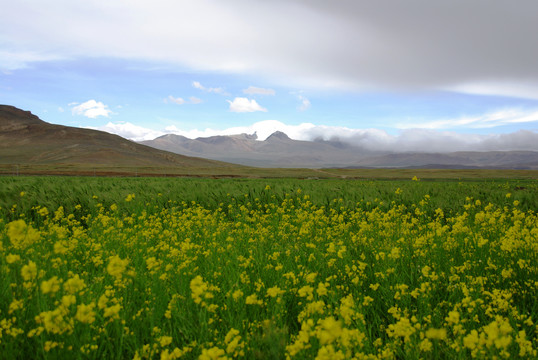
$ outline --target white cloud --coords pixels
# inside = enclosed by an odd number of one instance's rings
[[[201,83],[197,81],[193,81],[192,83],[193,87],[201,90],[205,90],[205,87],[201,85]]]
[[[250,100],[248,98],[240,97],[236,97],[233,101],[227,100],[230,104],[229,111],[236,112],[254,112],[258,111],[267,112],[267,110],[259,105],[254,99]]]
[[[425,122],[411,123],[402,123],[397,125],[397,127],[403,129],[412,128],[435,129],[453,129],[461,127],[470,128],[490,128],[505,125],[522,123],[537,122],[538,124],[538,110],[525,111],[520,109],[515,109],[503,109],[483,114],[472,116],[465,116],[457,118],[442,119]]]
[[[108,117],[112,112],[107,105],[103,104],[102,102],[98,102],[92,99],[85,102],[79,105],[72,107],[72,115],[83,115],[89,118],[95,118],[101,116]],[[70,103],[69,106],[76,105],[76,103]]]
[[[480,95],[487,95],[502,96],[522,98],[538,100],[538,84],[527,84],[523,82],[518,83],[502,81],[481,81],[483,82],[465,83],[446,87],[445,90],[467,94]]]
[[[276,94],[275,90],[271,89],[262,88],[251,86],[247,87],[249,88],[243,90],[243,93],[250,95],[274,95]]]
[[[305,97],[301,95],[298,95],[298,99],[300,100],[300,104],[297,109],[300,111],[304,111],[308,110],[311,106],[311,102]]]
[[[179,97],[176,98],[171,95],[168,96],[168,97],[164,99],[164,102],[167,103],[171,102],[176,104],[181,105],[185,103],[185,101],[183,98]]]
[[[86,127],[91,129],[104,131],[110,133],[118,135],[131,140],[136,141],[151,140],[157,137],[161,136],[165,134],[165,132],[142,127],[133,124],[128,122],[116,123],[108,122],[106,125],[98,127]]]
[[[4,50],[0,48],[0,69],[3,73],[7,75],[11,74],[11,70],[23,69],[28,67],[32,63],[37,62],[41,62],[59,60],[64,60],[65,58],[61,55],[50,54],[49,52],[40,52],[32,50]]]
[[[173,103],[178,105],[189,104],[199,104],[203,102],[202,100],[198,98],[193,96],[189,97],[189,100],[186,100],[180,97],[174,97],[170,94],[168,97],[164,99],[165,104],[166,103]]]
[[[199,104],[203,102],[202,99],[196,98],[198,97],[191,96],[190,98],[189,96],[190,103],[193,104]]]
[[[197,81],[193,81],[192,84],[194,88],[207,92],[212,93],[214,93],[227,96],[230,95],[224,89],[220,87],[216,88],[211,88],[213,87],[208,88],[204,86],[199,82]]]

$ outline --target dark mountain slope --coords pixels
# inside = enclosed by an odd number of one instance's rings
[[[222,162],[184,156],[156,149],[127,140],[119,136],[100,131],[52,124],[43,121],[29,112],[7,105],[0,105],[0,163],[7,164],[24,163],[47,164],[93,164],[117,166],[218,167],[231,166]]]

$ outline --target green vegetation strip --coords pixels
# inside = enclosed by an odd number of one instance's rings
[[[0,358],[69,358],[90,359],[115,358],[178,359],[272,358],[323,359],[434,358],[443,359],[492,358],[536,358],[538,354],[537,310],[538,282],[538,182],[531,180],[425,181],[420,179],[399,181],[251,179],[20,177],[0,177]]]

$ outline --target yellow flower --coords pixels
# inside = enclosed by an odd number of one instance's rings
[[[327,295],[328,292],[327,287],[328,284],[325,284],[320,282],[316,291],[319,296],[322,296]]]
[[[117,304],[110,307],[106,307],[104,310],[104,317],[109,317],[117,319],[119,319],[119,313],[121,309],[121,305],[119,304]]]
[[[74,294],[82,290],[86,287],[84,280],[80,278],[78,274],[75,275],[75,276],[67,280],[64,284],[64,289],[68,292],[72,294]]]
[[[95,320],[95,313],[93,310],[95,307],[95,303],[91,303],[87,305],[81,304],[77,306],[77,311],[75,317],[77,320],[83,323],[90,324],[94,322]]]
[[[363,300],[363,301],[362,305],[365,306],[369,306],[374,300],[373,298],[369,296],[365,296]]]
[[[66,254],[68,251],[69,250],[67,246],[66,247],[67,242],[62,240],[58,241],[54,244],[54,253],[57,254]]]
[[[314,282],[316,277],[317,277],[317,273],[311,273],[307,275],[305,279],[307,283],[312,283]]]
[[[397,323],[388,325],[387,334],[391,337],[400,337],[404,338],[404,341],[407,342],[409,341],[411,336],[416,332],[416,330],[411,323],[408,318],[402,317]]]
[[[118,279],[121,279],[123,273],[126,269],[127,266],[129,262],[127,259],[123,260],[117,255],[109,257],[109,263],[107,267],[107,272]]]
[[[51,278],[51,279],[43,281],[41,284],[41,290],[43,294],[52,293],[53,293],[57,292],[60,288],[60,283],[57,276],[55,276]]]
[[[278,287],[279,286],[276,286],[272,287],[267,290],[267,294],[269,297],[273,297],[273,298],[278,296],[284,293],[285,292]]]
[[[389,258],[396,259],[400,258],[401,256],[401,252],[399,247],[393,247],[389,256]]]
[[[73,304],[77,303],[76,302],[76,297],[73,295],[64,295],[61,300],[62,305],[67,308]]]
[[[191,296],[195,302],[195,303],[200,304],[200,303],[205,304],[204,299],[208,299],[213,298],[213,294],[209,291],[209,287],[207,283],[205,283],[202,277],[198,275],[191,280],[190,284],[191,292]]]
[[[239,331],[233,328],[230,330],[225,337],[225,342],[227,345],[226,349],[226,353],[230,355],[241,355],[242,357],[242,353],[241,351],[237,352],[243,347],[243,345],[241,341],[241,336],[239,335]]]
[[[243,292],[239,289],[235,291],[232,294],[233,299],[236,300],[241,297],[243,296]]]
[[[23,266],[21,270],[21,274],[23,278],[25,281],[29,281],[33,279],[37,276],[37,268],[36,264],[32,261],[28,261],[30,262],[28,264]]]
[[[444,340],[447,338],[447,334],[446,329],[442,328],[438,329],[434,328],[431,328],[427,330],[425,335],[426,335],[427,338],[432,339]]]
[[[471,350],[475,349],[479,341],[479,339],[478,332],[475,330],[471,330],[471,331],[468,335],[464,337],[463,342],[464,346],[470,349]]]
[[[424,352],[428,352],[432,350],[433,346],[432,342],[426,338],[421,341],[419,345],[419,349]]]
[[[43,217],[47,216],[49,213],[48,209],[44,207],[43,207],[38,210],[38,214],[42,216]]]
[[[460,320],[460,314],[456,311],[450,311],[448,315],[449,316],[444,319],[450,324],[458,324]]]
[[[298,290],[298,295],[301,297],[306,297],[308,301],[313,299],[313,290],[314,290],[311,286],[307,285],[305,286],[304,286]]]
[[[15,249],[25,249],[32,245],[36,241],[40,238],[40,233],[31,226],[26,224],[24,220],[20,219],[14,221],[7,224],[7,234],[12,244]]]
[[[107,305],[109,300],[107,295],[106,293],[102,295],[101,295],[98,300],[98,308],[100,309],[104,309]]]
[[[173,339],[171,336],[161,336],[158,340],[158,341],[162,348],[163,347],[167,346],[172,343]]]
[[[318,328],[317,335],[319,340],[322,345],[329,344],[335,341],[342,333],[342,329],[341,322],[337,320],[331,316],[320,321]]]
[[[247,296],[246,300],[246,304],[258,305],[262,305],[263,303],[263,301],[258,299],[257,296],[257,294],[252,294],[248,296]]]
[[[374,284],[370,284],[369,287],[374,291],[375,291],[379,288],[380,284],[378,283]]]
[[[213,347],[209,349],[203,349],[201,355],[199,356],[199,360],[223,360],[227,359],[227,357],[224,350],[217,347]]]
[[[23,308],[24,302],[23,300],[18,300],[14,299],[9,306],[8,314],[14,313],[13,312]]]
[[[20,260],[20,256],[15,254],[8,254],[6,257],[6,262],[9,264],[11,264]]]

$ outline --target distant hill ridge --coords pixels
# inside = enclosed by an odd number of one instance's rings
[[[180,135],[168,134],[149,141],[142,141],[141,143],[155,148],[189,156],[196,156],[249,166],[268,167],[308,168],[331,167],[345,167],[370,154],[370,152],[354,147],[344,147],[339,143],[333,143],[329,141],[303,141],[290,139],[285,133],[277,131],[262,141],[258,140],[256,135],[241,134],[226,136],[215,136],[190,139]]]
[[[211,160],[189,157],[152,148],[123,138],[119,136],[100,131],[52,124],[43,121],[29,111],[25,111],[9,105],[0,105],[0,164],[15,164],[19,163],[32,164],[89,164],[119,166],[156,166],[179,167],[225,167],[231,165]]]
[[[168,134],[149,141],[142,141],[141,143],[160,149],[190,156],[196,156],[245,165],[265,167],[296,167],[319,168],[337,167],[350,168],[436,168],[467,169],[471,168],[510,169],[538,169],[538,152],[528,151],[508,151],[433,153],[407,152],[398,153],[380,152],[373,152],[341,141],[337,139],[328,141],[320,139],[309,141],[294,140],[281,131],[277,131],[262,141],[257,140],[257,135],[240,134],[227,136],[223,135],[190,139],[180,135]]]

